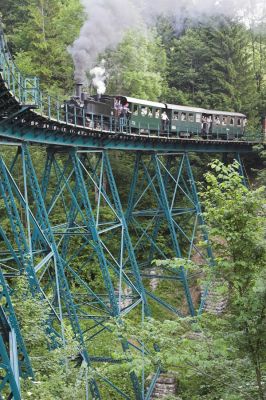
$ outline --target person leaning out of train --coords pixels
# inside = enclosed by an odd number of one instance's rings
[[[162,126],[164,131],[166,130],[169,122],[169,119],[166,112],[164,110],[161,116],[162,124]]]
[[[141,111],[141,115],[144,117],[147,116],[148,112],[148,111],[147,107],[142,107]]]
[[[119,117],[122,111],[123,107],[120,100],[117,97],[115,100],[114,107],[115,113],[115,117]]]
[[[201,123],[201,128],[203,131],[204,127],[206,127],[206,117],[204,116],[202,116]]]
[[[132,113],[130,111],[129,104],[127,103],[125,103],[124,107],[123,105],[123,110],[122,111],[125,117],[126,116],[127,116]]]
[[[201,131],[203,135],[207,135],[208,133],[208,125],[207,118],[206,116],[202,116]]]
[[[93,123],[88,115],[87,117],[86,115],[85,121],[85,125],[86,127],[93,128]]]
[[[207,134],[209,134],[211,132],[212,128],[212,117],[210,114],[207,118]]]
[[[130,110],[129,105],[128,103],[125,103],[122,109],[121,113],[121,117],[125,118],[127,122],[130,119],[131,115],[132,114]]]

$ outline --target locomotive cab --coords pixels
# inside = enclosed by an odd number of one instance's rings
[[[77,83],[76,86],[75,95],[69,100],[64,102],[65,118],[66,121],[73,124],[87,127],[92,129],[103,130],[108,130],[110,125],[110,119],[112,107],[112,98],[109,96],[98,97],[100,96],[98,95],[91,96],[82,90],[82,84]]]

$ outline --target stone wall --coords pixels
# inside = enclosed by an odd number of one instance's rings
[[[173,376],[169,374],[161,374],[158,379],[155,386],[151,399],[154,400],[166,398],[166,397],[171,395],[175,396],[177,394],[178,388],[178,383],[176,377]]]

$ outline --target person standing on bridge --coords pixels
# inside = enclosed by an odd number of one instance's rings
[[[169,120],[168,116],[167,115],[166,111],[163,111],[162,115],[161,113],[162,127],[163,131],[166,131],[168,126]]]

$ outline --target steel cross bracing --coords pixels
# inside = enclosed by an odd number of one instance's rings
[[[20,400],[20,384],[19,380],[20,376],[25,377],[33,377],[33,372],[30,361],[20,330],[19,326],[12,303],[10,294],[10,290],[6,282],[6,280],[1,270],[0,271],[0,330],[1,334],[0,339],[0,394],[3,393],[10,399]]]
[[[137,344],[123,338],[114,338],[108,322],[114,319],[120,324],[124,318],[151,316],[158,312],[166,318],[171,314],[182,315],[194,315],[204,308],[204,299],[200,305],[199,298],[190,294],[197,277],[188,275],[182,266],[175,269],[164,266],[157,267],[151,262],[155,259],[190,258],[203,263],[212,263],[212,254],[209,246],[188,153],[157,153],[147,154],[140,152],[131,155],[132,163],[132,179],[130,185],[128,177],[128,200],[125,193],[119,193],[112,164],[116,163],[117,156],[104,151],[64,148],[47,148],[47,152],[42,151],[42,159],[34,160],[34,147],[31,157],[29,145],[23,144],[16,146],[5,146],[10,150],[7,157],[4,149],[0,161],[0,192],[4,203],[5,217],[9,220],[8,236],[1,228],[1,234],[5,248],[3,268],[6,275],[11,277],[26,274],[33,296],[41,297],[50,308],[50,316],[47,334],[56,335],[55,346],[65,342],[64,327],[68,319],[80,346],[80,355],[91,367],[100,362],[118,362],[112,356],[112,349],[122,346],[128,357],[129,352],[143,352],[143,344]],[[105,376],[90,380],[90,391],[94,397],[100,399],[102,385],[108,386],[111,393],[116,393],[117,398],[132,398]],[[145,368],[143,377],[139,380],[133,372],[129,375],[134,399],[149,399],[156,380],[144,391]],[[199,244],[202,239],[207,243],[205,254]],[[106,341],[109,346],[102,349],[100,344]],[[9,160],[9,168],[5,159]]]
[[[95,294],[88,284],[82,286],[92,298],[91,303],[95,310],[103,308],[104,314],[100,316],[89,316],[94,322],[90,330],[98,328],[90,337],[93,338],[105,331],[104,321],[111,317],[118,317],[136,307],[145,299],[145,295],[138,272],[136,261],[132,255],[132,270],[136,283],[124,276],[122,269],[125,247],[131,255],[132,249],[129,235],[126,227],[121,205],[107,154],[103,156],[100,152],[92,157],[97,159],[94,167],[87,158],[85,152],[70,151],[65,160],[65,164],[61,170],[57,158],[53,154],[54,160],[53,164],[57,181],[57,190],[51,199],[49,209],[52,213],[57,205],[55,201],[59,191],[67,219],[67,231],[62,231],[62,225],[56,233],[62,240],[62,248],[64,255],[67,255],[71,239],[82,238],[81,250],[78,249],[77,254],[71,255],[71,262],[89,247],[91,252],[91,246],[94,253],[89,256],[89,261],[96,256],[102,276],[106,291],[104,295]],[[128,308],[122,309],[122,287],[125,283],[131,291],[135,290],[135,298]],[[113,214],[114,221],[103,221],[100,210],[100,206],[103,201],[109,206],[109,212]],[[119,235],[121,242],[118,246],[117,253],[115,255],[105,235]],[[96,190],[97,196],[95,215],[91,203],[89,189]],[[108,182],[111,188],[112,199],[105,191],[103,181],[105,171],[108,176]],[[135,374],[131,374],[134,390],[138,399],[140,390]],[[111,266],[117,277],[115,286],[109,270]],[[82,284],[82,280],[72,268],[68,266],[75,278]],[[75,179],[74,190],[71,189],[71,177]],[[127,342],[123,341],[122,345],[125,350],[129,347]],[[64,200],[70,195],[70,202]],[[66,209],[68,202],[71,209]],[[97,167],[100,171],[97,176]],[[96,158],[100,154],[101,158]]]
[[[83,338],[72,299],[64,273],[63,264],[57,250],[47,216],[40,190],[27,148],[23,146],[21,151],[23,163],[23,179],[25,183],[27,175],[29,178],[29,182],[38,212],[39,220],[42,224],[44,230],[41,229],[29,209],[27,188],[25,188],[24,198],[1,157],[0,161],[0,175],[1,173],[0,186],[1,194],[4,201],[12,232],[17,249],[13,249],[6,235],[1,236],[8,243],[7,247],[10,251],[10,258],[16,261],[20,259],[19,266],[23,270],[18,269],[18,273],[26,273],[28,277],[31,290],[33,295],[37,295],[43,297],[51,306],[51,308],[57,320],[61,321],[62,331],[61,333],[63,337],[63,327],[61,303],[61,296],[66,304],[66,308],[74,332],[80,341],[81,347]],[[36,276],[36,272],[50,264],[52,258],[54,259],[55,279],[58,292],[57,302],[59,311],[56,311],[50,300],[46,296]],[[31,231],[29,218],[30,214],[39,230],[39,240],[46,243],[46,249],[42,248],[44,259],[35,266],[33,266],[35,250],[40,257],[40,252],[36,249],[32,248],[31,237]],[[17,200],[24,206],[23,210],[27,219],[28,239],[26,235],[17,207]],[[90,381],[92,393],[100,398],[96,383]],[[83,345],[82,352],[82,356],[89,361],[86,349]],[[11,186],[12,184],[19,199],[15,199]],[[51,325],[48,334],[56,333]],[[14,266],[7,268],[14,270]]]
[[[70,164],[74,172],[75,186],[75,195],[73,195],[67,178],[55,159],[53,162],[58,183],[52,197],[52,203],[46,208],[45,203],[31,159],[27,146],[22,145],[16,154],[9,170],[1,157],[1,194],[5,204],[6,213],[9,221],[13,238],[4,237],[7,250],[10,254],[9,258],[17,265],[7,265],[7,271],[11,270],[15,274],[26,273],[29,279],[29,283],[33,294],[41,294],[50,305],[55,319],[61,321],[63,337],[63,321],[66,311],[74,332],[82,347],[82,355],[89,364],[90,359],[84,341],[92,339],[107,329],[102,322],[111,317],[117,317],[137,307],[142,301],[142,296],[136,285],[141,286],[141,280],[137,274],[136,259],[134,269],[137,285],[132,279],[124,278],[120,259],[124,250],[123,240],[118,256],[113,256],[100,236],[112,230],[109,222],[101,224],[99,213],[95,222],[81,167],[81,162],[74,150],[69,153],[66,165]],[[89,235],[89,244],[99,261],[99,265],[107,293],[99,295],[92,290],[83,278],[81,274],[72,269],[71,265],[61,258],[59,251],[62,236],[67,237],[68,232],[71,236],[80,235],[85,241],[85,247]],[[72,215],[71,219],[75,225],[75,232],[62,231],[65,235],[61,236],[62,224],[52,228],[48,217],[61,199],[66,207],[64,188],[70,194]],[[116,207],[120,207],[117,213],[114,207],[103,190],[98,189],[99,205],[103,196],[114,212],[116,220],[114,228],[124,230],[121,206],[116,195]],[[108,253],[113,263],[113,268],[119,279],[121,289],[119,295],[115,292],[108,268],[110,263],[103,251],[103,247]],[[135,293],[132,297],[132,304],[122,310],[122,285],[124,281]],[[75,305],[65,274],[66,269],[84,292],[78,294]],[[82,331],[76,309],[80,310],[82,318],[89,319],[93,322]],[[140,388],[136,376],[132,372],[131,376],[136,398],[140,398]],[[91,392],[96,399],[101,397],[95,382],[91,382]],[[16,174],[22,172],[24,186],[22,192],[16,180]],[[48,298],[48,289],[47,284],[48,280],[54,292],[54,299]],[[48,177],[49,162],[47,162],[44,176]],[[125,350],[129,347],[127,342],[123,341],[122,345]],[[94,313],[83,310],[90,306]],[[112,180],[112,191],[116,190],[114,180]],[[127,247],[130,248],[128,233],[127,234]],[[121,394],[121,390],[113,385],[114,389]],[[60,235],[59,244],[54,238]],[[41,185],[45,194],[47,186]],[[106,357],[95,357],[104,361]],[[27,200],[31,197],[31,207]],[[19,163],[21,158],[22,169]],[[81,230],[78,224],[82,223]],[[46,285],[41,285],[44,280]],[[85,339],[85,333],[89,333]],[[39,261],[41,255],[43,260]]]
[[[9,399],[21,400],[20,392],[11,364],[7,349],[1,334],[0,339],[0,372],[1,376],[0,391],[0,398],[3,399],[2,395],[7,395]]]
[[[135,252],[141,266],[142,277],[155,289],[146,288],[147,295],[169,311],[180,315],[189,313],[194,316],[198,305],[193,304],[189,287],[189,281],[193,282],[194,277],[188,277],[184,269],[172,270],[164,266],[157,268],[150,262],[154,259],[167,259],[172,257],[192,259],[202,263],[212,263],[212,253],[208,241],[207,234],[204,228],[204,223],[188,154],[158,154],[146,155],[142,153],[137,153],[126,216],[129,228],[134,231],[137,238],[135,245]],[[183,291],[186,301],[180,304],[178,308],[156,293],[160,293],[160,282],[169,281],[169,292],[171,286],[178,288],[178,292]],[[201,240],[205,241],[206,253],[197,245]]]

